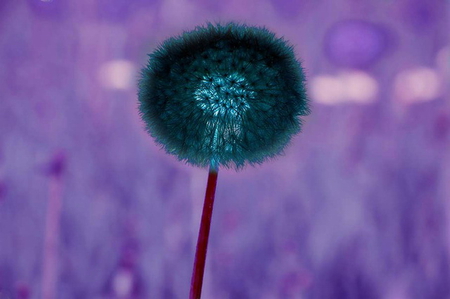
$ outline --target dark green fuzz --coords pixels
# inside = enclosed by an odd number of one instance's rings
[[[300,64],[296,59],[291,46],[264,28],[258,28],[230,23],[225,25],[208,25],[167,40],[151,54],[148,64],[142,71],[142,76],[139,83],[139,94],[140,112],[149,132],[166,151],[191,164],[203,167],[212,164],[228,167],[239,168],[247,164],[261,163],[268,158],[278,155],[301,128],[300,116],[309,114],[308,101],[306,95],[304,74]]]

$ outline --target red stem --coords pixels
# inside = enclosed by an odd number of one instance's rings
[[[202,215],[198,239],[194,265],[191,282],[190,299],[200,299],[205,265],[208,241],[214,201],[216,187],[217,183],[218,171],[215,167],[211,167],[209,171],[208,179]]]

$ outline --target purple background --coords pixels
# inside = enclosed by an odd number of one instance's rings
[[[203,298],[408,299],[450,299],[450,106],[448,92],[450,54],[448,13],[449,0],[369,0],[227,0],[72,0],[0,0],[0,298],[80,298],[187,298],[207,172],[184,164],[163,152],[145,132],[137,112],[136,81],[149,53],[166,38],[210,21],[238,21],[253,25],[264,25],[290,41],[306,69],[313,113],[306,118],[303,132],[294,138],[284,156],[255,168],[249,167],[240,172],[220,171],[203,291]]]

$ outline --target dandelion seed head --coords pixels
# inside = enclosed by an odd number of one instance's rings
[[[147,66],[143,69],[139,85],[139,106],[141,114],[149,132],[166,151],[191,164],[203,167],[212,164],[239,169],[247,164],[258,164],[281,153],[292,137],[301,127],[300,116],[309,114],[308,102],[304,83],[305,79],[301,65],[296,59],[292,48],[285,40],[278,38],[267,29],[229,23],[225,25],[208,25],[167,40],[151,54]]]

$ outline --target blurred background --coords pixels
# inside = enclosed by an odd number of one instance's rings
[[[264,26],[289,40],[306,70],[313,114],[305,118],[303,132],[294,138],[284,156],[257,167],[248,167],[241,171],[221,170],[219,177],[202,298],[409,299],[450,299],[450,109],[448,81],[450,77],[449,0],[224,0],[0,0],[0,298],[86,299],[95,298],[187,298],[208,170],[187,166],[163,152],[145,132],[137,111],[137,79],[149,53],[166,38],[205,23],[234,21]]]

